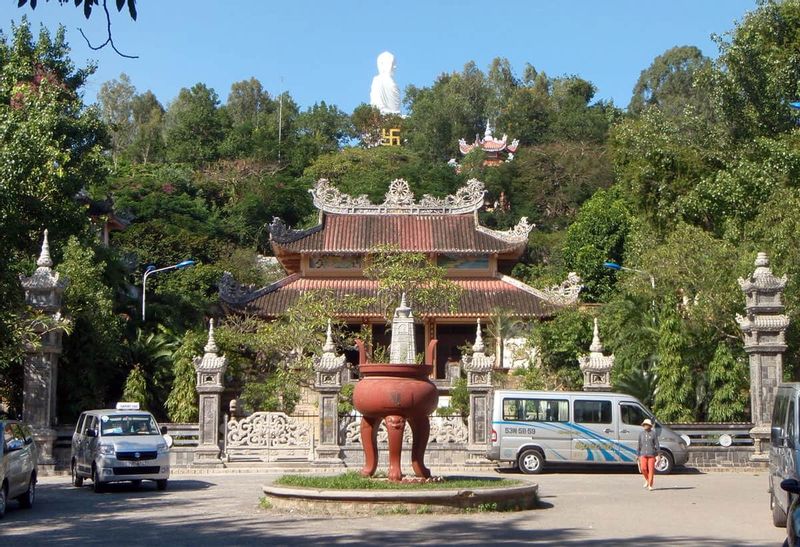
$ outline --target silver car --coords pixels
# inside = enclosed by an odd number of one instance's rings
[[[166,489],[170,472],[169,456],[170,438],[166,434],[166,427],[160,431],[154,417],[147,411],[118,409],[114,410],[94,410],[83,412],[78,420],[72,441],[71,471],[73,486],[82,487],[84,479],[91,479],[94,492],[102,492],[106,483],[128,481],[138,485],[143,480],[154,480],[159,490]]]
[[[0,430],[3,434],[2,443],[2,452],[0,456],[0,519],[4,516],[9,499],[17,499],[22,508],[31,508],[35,499],[35,491],[37,480],[37,470],[38,452],[29,427],[19,421],[0,419]]]

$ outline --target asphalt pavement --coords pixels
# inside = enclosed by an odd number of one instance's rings
[[[25,511],[12,502],[5,518],[0,521],[0,545],[333,545],[340,544],[397,545],[426,544],[449,545],[525,545],[705,546],[780,545],[785,531],[771,526],[766,473],[686,473],[656,477],[656,491],[643,490],[641,478],[629,470],[608,472],[563,470],[535,476],[508,475],[538,482],[541,499],[540,509],[515,513],[490,513],[381,515],[370,517],[331,517],[281,512],[260,508],[261,485],[274,480],[275,475],[251,474],[174,475],[166,492],[156,491],[154,483],[144,483],[139,489],[127,484],[112,485],[108,492],[96,495],[89,487],[73,488],[66,477],[47,477],[40,480],[35,507]]]

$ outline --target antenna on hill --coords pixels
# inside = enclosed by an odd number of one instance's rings
[[[281,159],[281,154],[282,132],[282,111],[283,89],[284,85],[283,84],[284,80],[281,76],[281,91],[279,97],[279,126],[278,128],[279,132],[278,155],[278,162],[280,165]]]

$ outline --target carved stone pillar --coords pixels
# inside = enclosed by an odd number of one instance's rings
[[[56,423],[58,359],[62,349],[62,329],[37,324],[36,329],[41,338],[40,347],[31,346],[26,348],[26,355],[24,367],[23,402],[23,418],[32,428],[39,452],[39,465],[54,466],[53,445],[56,438],[56,433],[53,427]],[[20,281],[25,293],[26,304],[48,315],[57,323],[61,318],[61,306],[63,293],[69,283],[68,278],[62,277],[52,269],[53,263],[49,252],[48,231],[45,229],[42,247],[35,272],[29,277],[20,276]]]
[[[494,367],[494,356],[486,356],[481,331],[480,320],[478,320],[476,335],[472,356],[464,358],[464,369],[467,374],[467,387],[469,392],[470,404],[468,454],[467,463],[480,461],[485,459],[486,450],[490,441],[492,405],[492,386],[491,373]]]
[[[318,393],[319,439],[314,456],[314,464],[330,466],[334,465],[339,466],[343,464],[339,442],[339,421],[338,410],[339,396],[342,385],[342,377],[345,366],[345,355],[336,356],[335,346],[332,340],[331,324],[329,320],[326,340],[321,358],[314,364],[315,378],[315,389]]]
[[[611,387],[611,381],[610,377],[615,358],[614,355],[607,356],[603,354],[604,348],[600,340],[597,318],[594,318],[594,327],[593,339],[590,349],[590,353],[579,357],[578,360],[580,369],[584,376],[583,391],[610,391]]]
[[[222,467],[219,440],[220,408],[220,398],[224,388],[224,375],[227,365],[227,357],[217,355],[218,349],[214,337],[214,322],[212,318],[210,322],[208,341],[202,357],[196,357],[193,362],[196,372],[196,388],[199,398],[199,434],[198,445],[195,449],[193,465],[213,467]]]
[[[784,314],[783,293],[787,280],[786,274],[780,278],[773,275],[767,254],[760,251],[755,261],[755,271],[748,279],[739,278],[739,283],[746,299],[746,316],[737,315],[736,319],[743,333],[745,351],[749,354],[750,374],[751,413],[754,426],[750,433],[755,442],[754,460],[766,460],[768,451],[767,445],[770,434],[770,425],[775,395],[778,384],[782,381],[783,371],[782,357],[786,347],[785,332],[789,324],[789,318]]]

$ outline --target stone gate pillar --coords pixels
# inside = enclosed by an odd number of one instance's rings
[[[40,335],[40,347],[32,346],[27,347],[24,365],[23,402],[23,418],[32,428],[39,452],[39,465],[54,466],[53,445],[57,434],[53,427],[56,423],[56,404],[58,361],[62,348],[62,329],[48,325],[36,324],[35,329]],[[45,229],[41,252],[37,262],[37,268],[31,277],[20,276],[20,281],[25,293],[26,304],[50,317],[57,324],[61,317],[60,311],[63,293],[70,282],[52,269],[53,263],[49,252],[48,231]]]
[[[314,463],[319,465],[338,466],[343,465],[339,443],[339,421],[338,410],[339,396],[342,386],[342,374],[345,367],[345,355],[336,356],[335,346],[332,340],[331,324],[329,320],[326,340],[321,358],[314,364],[315,378],[315,389],[318,393],[319,439],[314,456]]]
[[[492,386],[491,373],[494,367],[494,356],[486,356],[481,331],[480,320],[478,320],[475,342],[473,346],[473,355],[464,359],[464,369],[467,374],[467,385],[470,401],[469,434],[467,463],[477,463],[485,460],[485,454],[490,440],[491,430],[492,400]]]
[[[203,357],[196,357],[193,362],[196,372],[196,388],[199,398],[199,434],[198,445],[195,449],[194,456],[194,465],[207,466],[211,467],[222,466],[219,443],[220,405],[221,394],[224,389],[224,373],[227,366],[227,357],[217,355],[218,349],[214,337],[214,320],[210,319],[209,334]]]
[[[754,460],[766,460],[772,412],[777,385],[782,381],[783,371],[782,356],[786,349],[785,332],[789,324],[789,318],[785,315],[782,295],[787,281],[786,274],[780,278],[773,275],[767,254],[760,251],[755,261],[755,270],[749,278],[738,280],[746,299],[746,315],[743,317],[737,314],[736,318],[743,334],[745,350],[749,356],[750,374],[751,411],[753,426],[750,433],[755,442]]]

